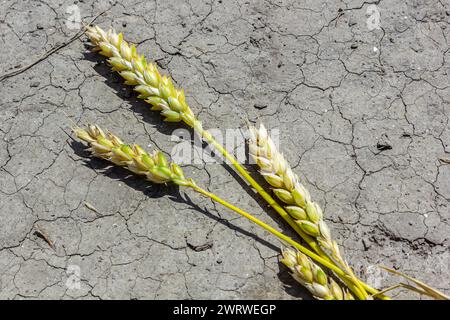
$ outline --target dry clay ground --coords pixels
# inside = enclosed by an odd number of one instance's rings
[[[279,129],[282,150],[324,211],[330,227],[358,274],[375,286],[384,287],[395,281],[374,267],[379,264],[397,268],[449,293],[450,287],[449,253],[450,223],[450,167],[438,159],[450,157],[450,93],[449,80],[450,4],[448,0],[379,1],[375,4],[380,16],[378,29],[376,13],[368,23],[367,9],[372,1],[308,1],[278,0],[266,1],[196,0],[174,1],[40,1],[4,0],[0,1],[0,68],[2,76],[36,61],[44,52],[66,41],[79,30],[67,28],[67,8],[75,4],[86,21],[105,9],[106,13],[96,20],[103,27],[115,27],[186,89],[190,105],[208,128],[237,128],[245,125],[245,119],[264,122],[269,128]],[[103,161],[89,161],[83,151],[67,135],[72,120],[81,125],[92,121],[110,129],[130,142],[156,145],[168,153],[176,143],[169,140],[175,125],[161,125],[159,115],[148,110],[96,54],[88,53],[83,36],[27,70],[0,80],[0,297],[9,299],[32,298],[139,298],[214,298],[291,299],[310,297],[292,281],[277,259],[279,241],[242,218],[198,196],[172,187],[153,187],[119,169],[107,168]],[[228,170],[219,164],[185,166],[187,173],[223,197],[287,232],[285,224],[250,191],[245,192]],[[86,207],[86,202],[96,208],[98,213]],[[400,297],[416,297],[402,291]]]

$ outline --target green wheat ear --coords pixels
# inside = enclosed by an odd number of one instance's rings
[[[290,269],[292,277],[310,291],[314,297],[318,299],[331,300],[354,300],[354,297],[346,290],[340,287],[337,282],[330,277],[328,277],[321,267],[314,263],[312,260],[302,253],[285,247],[282,251],[283,258],[279,261],[281,262]]]
[[[190,181],[185,178],[183,171],[177,164],[169,162],[161,151],[154,151],[149,154],[139,146],[135,144],[130,146],[123,143],[121,139],[110,132],[105,133],[101,128],[95,125],[89,125],[87,129],[75,128],[73,130],[78,138],[88,143],[90,147],[89,150],[93,156],[105,159],[117,165],[125,168],[136,174],[145,176],[147,180],[157,184],[172,182],[178,185],[189,185]]]
[[[125,80],[125,84],[134,86],[134,90],[140,94],[137,96],[152,105],[152,110],[160,111],[165,121],[172,122],[178,122],[183,121],[187,124],[192,127],[200,125],[199,121],[195,118],[194,114],[186,102],[184,91],[175,87],[171,78],[165,75],[160,74],[155,63],[148,63],[143,55],[138,54],[134,45],[131,45],[124,40],[122,33],[118,34],[111,30],[106,32],[97,26],[88,28],[87,34],[95,48],[103,55],[109,58],[108,61],[114,71],[118,72]]]
[[[330,252],[333,259],[338,262],[358,286],[359,290],[364,293],[364,289],[358,282],[352,270],[342,256],[336,241],[332,239],[330,230],[324,219],[322,210],[318,204],[312,201],[310,194],[304,185],[300,183],[298,176],[292,170],[289,164],[278,150],[263,124],[258,128],[250,127],[249,151],[260,170],[259,171],[264,178],[273,188],[275,194],[285,205],[285,210],[290,214],[292,218],[304,232],[316,239],[319,244],[325,249]]]

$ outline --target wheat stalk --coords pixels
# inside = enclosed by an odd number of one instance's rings
[[[414,292],[418,293],[422,295],[430,297],[436,300],[450,300],[450,296],[446,295],[438,290],[428,285],[423,282],[405,274],[399,271],[383,266],[378,266],[381,268],[393,274],[401,277],[413,283],[415,285],[411,285],[406,283],[400,283],[382,291],[386,292],[398,287],[402,287]]]
[[[298,226],[288,213],[251,177],[247,170],[240,165],[234,156],[229,153],[207,130],[203,129],[202,123],[198,120],[186,102],[183,90],[176,89],[170,77],[160,74],[155,63],[148,63],[143,55],[139,55],[134,45],[130,45],[123,39],[123,35],[112,30],[106,32],[97,26],[87,27],[87,34],[92,44],[94,50],[107,57],[114,71],[118,72],[125,80],[126,84],[134,86],[134,90],[140,93],[138,97],[152,105],[152,110],[160,111],[166,122],[178,122],[182,121],[192,128],[204,138],[206,142],[214,146],[234,167],[240,174],[262,197],[307,243],[313,250],[330,263],[334,263],[314,240]],[[374,294],[378,291],[364,284],[370,292]]]
[[[340,287],[332,278],[327,276],[320,266],[315,263],[308,257],[302,253],[285,247],[282,251],[283,258],[279,261],[289,268],[294,279],[310,291],[311,294],[318,299],[331,300],[354,300],[354,297],[346,290]]]
[[[259,168],[259,172],[272,187],[275,194],[282,202],[286,204],[285,209],[304,232],[316,239],[320,245],[331,253],[332,258],[340,264],[347,272],[362,293],[367,297],[365,290],[356,277],[346,261],[342,257],[339,247],[336,241],[332,239],[330,230],[323,218],[323,212],[319,205],[311,200],[310,193],[306,188],[299,180],[298,176],[294,173],[282,154],[277,149],[274,143],[263,124],[257,129],[252,126],[250,128],[249,151]]]
[[[139,175],[145,176],[148,181],[155,183],[174,183],[180,186],[188,187],[201,194],[241,215],[265,229],[286,243],[294,247],[307,256],[328,268],[341,276],[346,276],[343,271],[320,256],[316,254],[282,233],[248,213],[242,210],[198,186],[193,179],[185,177],[183,171],[177,164],[168,161],[164,154],[159,151],[155,151],[148,153],[142,148],[136,144],[130,145],[126,144],[118,137],[110,132],[106,132],[96,125],[90,125],[85,129],[78,127],[73,128],[75,135],[81,140],[85,142],[89,145],[89,150],[93,156],[107,160],[132,172]]]

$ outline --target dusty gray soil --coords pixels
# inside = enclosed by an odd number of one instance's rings
[[[297,1],[293,0],[251,1],[85,1],[74,1],[87,22],[100,11],[107,10],[97,21],[104,29],[113,26],[174,77],[177,84],[185,88],[190,105],[208,128],[237,128],[245,125],[245,119],[262,121],[270,128],[280,129],[281,148],[317,201],[322,205],[331,228],[357,273],[378,288],[390,285],[394,280],[374,267],[381,264],[397,268],[449,293],[450,287],[449,221],[450,167],[438,159],[450,157],[450,94],[449,79],[450,5],[448,1],[378,1],[379,28],[374,28],[377,19],[366,14],[371,1]],[[92,121],[108,128],[129,141],[155,145],[168,152],[176,143],[169,140],[176,125],[162,125],[158,114],[149,111],[108,67],[100,56],[88,52],[84,36],[26,70],[0,81],[0,298],[158,298],[210,298],[291,299],[310,297],[292,281],[278,261],[279,241],[242,218],[194,194],[171,187],[153,187],[119,169],[109,168],[101,161],[90,161],[78,145],[67,136],[72,120],[81,125]],[[49,49],[66,41],[79,30],[66,28],[70,1],[4,1],[0,2],[0,77],[33,62]],[[218,164],[186,166],[186,172],[213,191],[288,232],[286,225],[252,193],[244,190],[227,169]],[[86,202],[96,208],[98,213],[86,207]],[[400,291],[402,297],[416,297]]]

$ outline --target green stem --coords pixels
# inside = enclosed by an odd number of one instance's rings
[[[313,259],[319,263],[333,271],[338,275],[346,279],[347,278],[347,274],[333,263],[331,263],[322,257],[298,243],[289,237],[278,231],[269,225],[260,220],[248,213],[242,210],[220,198],[214,194],[205,190],[198,186],[194,183],[186,186],[193,188],[196,191],[224,206],[232,210],[241,215],[260,226],[280,239],[299,250],[301,252]],[[356,286],[352,283],[348,286],[352,291],[358,298],[363,300],[366,298]]]
[[[250,184],[261,196],[302,238],[321,258],[329,264],[333,265],[341,271],[337,275],[341,274],[340,279],[348,286],[355,280],[350,280],[346,277],[346,273],[340,268],[336,264],[322,249],[312,237],[303,232],[282,206],[281,206],[265,191],[261,185],[253,179],[246,169],[241,166],[233,155],[232,155],[220,144],[213,137],[207,130],[204,130],[199,122],[195,122],[192,126],[208,143],[212,145],[228,160],[244,179],[248,181]],[[373,295],[378,294],[378,290],[373,288],[361,281],[357,279],[358,285],[368,292]],[[387,299],[389,297],[381,296],[382,299]]]
[[[284,208],[277,203],[250,175],[247,170],[240,165],[234,156],[227,152],[211,135],[208,131],[201,129],[200,134],[206,139],[208,143],[214,146],[234,167],[241,175],[244,179],[248,181],[252,187],[256,190],[269,205],[272,206],[279,215],[300,235],[311,248],[319,254],[327,255],[325,253],[315,241],[312,237],[303,232],[300,228],[290,216],[284,209]]]

